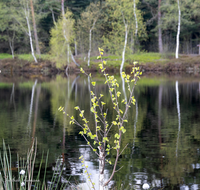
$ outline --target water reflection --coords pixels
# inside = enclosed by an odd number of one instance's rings
[[[141,189],[143,184],[147,183],[155,187],[167,189],[182,189],[186,188],[197,189],[200,185],[200,145],[200,114],[199,110],[200,104],[199,81],[194,82],[189,79],[155,78],[156,79],[143,77],[135,89],[136,105],[129,110],[127,117],[129,122],[126,127],[127,131],[123,139],[123,147],[129,144],[121,156],[118,167],[124,166],[115,176],[110,186],[120,189]],[[98,161],[96,157],[79,134],[79,127],[69,125],[69,121],[67,117],[58,112],[58,106],[64,106],[65,111],[79,120],[78,114],[73,108],[78,105],[85,110],[85,115],[91,124],[94,122],[94,116],[89,112],[90,108],[90,87],[88,78],[81,76],[72,75],[65,78],[59,76],[49,82],[41,82],[37,80],[21,83],[3,83],[0,87],[0,119],[1,123],[0,138],[5,140],[6,144],[9,144],[14,154],[18,152],[22,156],[26,155],[25,151],[31,146],[33,137],[37,137],[38,143],[38,166],[43,152],[49,150],[49,159],[47,176],[49,186],[53,171],[60,173],[62,166],[64,169],[61,176],[62,183],[67,183],[69,179],[72,186],[81,183],[84,188],[88,188],[88,182],[86,177],[82,174],[83,170],[79,157],[83,154],[93,179],[98,186]],[[101,78],[97,76],[97,87],[96,92],[105,94],[104,101],[110,107],[112,106],[108,94],[108,90]],[[120,76],[117,76],[124,96],[128,95],[129,91],[123,87],[123,82]],[[108,111],[108,115],[110,122],[115,116],[113,113]],[[112,167],[107,166],[106,171],[107,177],[111,171]],[[111,160],[114,160],[115,156],[111,154]],[[114,135],[116,131],[112,131]]]
[[[179,97],[178,82],[177,80],[176,83],[176,96],[177,106],[178,120],[178,130],[177,141],[176,145],[177,143],[176,150],[176,157],[178,157],[178,150],[179,136],[181,128],[181,119],[180,108]]]

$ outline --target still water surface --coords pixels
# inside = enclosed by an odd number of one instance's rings
[[[155,77],[143,76],[135,89],[136,105],[130,109],[127,115],[128,123],[126,127],[127,131],[124,136],[122,146],[128,144],[119,161],[119,168],[123,166],[121,170],[116,173],[110,187],[117,189],[142,189],[143,183],[149,183],[150,187],[155,187],[167,189],[200,189],[200,78],[192,76],[188,77],[175,76],[171,77],[159,76]],[[61,182],[66,183],[70,177],[71,185],[82,184],[87,190],[87,178],[83,174],[84,170],[81,165],[79,157],[83,155],[89,168],[88,169],[92,176],[93,181],[98,185],[98,161],[96,157],[79,134],[79,127],[69,125],[69,119],[58,111],[59,106],[64,106],[66,112],[78,119],[78,113],[73,108],[78,105],[85,111],[85,115],[92,124],[94,119],[90,111],[90,96],[89,92],[91,88],[88,84],[88,79],[83,76],[73,75],[68,77],[58,76],[48,82],[43,82],[38,79],[30,80],[25,82],[21,81],[4,82],[0,81],[0,139],[4,139],[7,145],[9,144],[13,155],[13,167],[15,167],[14,158],[15,160],[17,152],[20,157],[25,157],[27,151],[30,147],[34,138],[37,138],[38,146],[36,167],[38,168],[43,152],[46,154],[49,149],[49,156],[47,172],[47,179],[50,179],[54,170],[59,173],[64,164]],[[108,94],[108,90],[104,83],[102,78],[96,76],[97,85],[96,92],[105,94],[104,102],[106,102],[111,111],[112,106]],[[107,179],[111,171],[112,167],[107,165],[106,170]],[[114,117],[113,112],[108,112],[110,122]],[[128,95],[128,89],[122,93],[123,97]],[[114,161],[114,155],[111,154],[110,160]],[[0,147],[2,147],[2,141],[0,141]],[[120,80],[120,76],[116,77]]]

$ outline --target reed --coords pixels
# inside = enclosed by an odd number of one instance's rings
[[[57,174],[54,172],[49,186],[47,185],[46,180],[46,172],[49,152],[47,152],[47,157],[46,155],[44,174],[42,182],[41,180],[42,178],[40,174],[41,174],[41,170],[43,161],[44,154],[43,152],[42,157],[38,171],[34,171],[37,152],[37,140],[35,140],[32,145],[30,150],[28,150],[26,158],[20,158],[18,154],[17,157],[17,164],[16,162],[17,170],[17,179],[15,174],[13,174],[12,169],[12,161],[10,147],[8,146],[6,147],[4,140],[3,143],[3,147],[1,152],[0,153],[0,189],[9,190],[29,190],[33,189],[42,190],[56,190],[65,189],[66,186],[70,184],[70,182],[65,184],[62,184],[59,188],[58,184],[60,181],[63,169]],[[34,177],[35,172],[37,177],[35,179]],[[56,165],[59,164],[57,160]]]

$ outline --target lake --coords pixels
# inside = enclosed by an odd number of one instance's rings
[[[125,126],[126,132],[123,137],[122,147],[128,145],[122,154],[119,161],[118,168],[122,167],[115,175],[108,188],[123,189],[142,189],[142,184],[147,183],[152,187],[167,189],[200,189],[200,76],[191,74],[183,75],[180,74],[174,75],[165,74],[161,73],[160,75],[148,74],[143,75],[135,89],[134,94],[136,101],[136,105],[131,107],[127,115],[128,124]],[[73,125],[69,125],[69,118],[58,111],[59,106],[63,106],[65,111],[69,114],[74,116],[80,123],[79,114],[73,107],[79,105],[82,110],[85,110],[85,115],[91,124],[94,120],[94,117],[90,111],[90,93],[91,87],[88,78],[82,75],[73,75],[67,76],[61,75],[57,75],[47,79],[36,76],[28,79],[21,77],[0,78],[0,124],[1,128],[0,133],[0,148],[4,138],[6,145],[9,145],[12,153],[12,159],[13,169],[17,167],[16,164],[17,153],[21,157],[26,157],[26,153],[31,146],[34,138],[37,138],[37,149],[36,170],[38,169],[42,155],[46,156],[49,150],[47,170],[47,183],[50,184],[51,177],[54,172],[60,173],[63,167],[63,170],[60,184],[70,181],[70,186],[76,186],[80,183],[85,189],[89,189],[87,177],[86,177],[79,157],[83,155],[85,159],[85,164],[88,165],[88,170],[92,175],[92,179],[98,187],[98,160],[96,156],[79,133],[80,127]],[[104,101],[108,107],[108,119],[110,123],[115,117],[112,111],[112,105],[109,97],[108,90],[101,75],[97,73],[93,77],[97,83],[95,91],[97,94],[104,93]],[[119,81],[122,94],[122,98],[128,96],[128,90],[123,91],[122,84],[120,76],[115,76]],[[106,166],[106,179],[111,174],[112,166]],[[114,152],[111,151],[110,160],[114,161]],[[114,128],[111,134],[115,134]]]

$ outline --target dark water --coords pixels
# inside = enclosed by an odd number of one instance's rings
[[[143,183],[148,183],[152,187],[156,187],[166,189],[200,189],[200,78],[196,77],[166,77],[162,76],[156,77],[144,77],[139,81],[135,91],[135,96],[137,101],[136,105],[129,110],[127,117],[128,121],[126,128],[127,132],[124,134],[122,146],[128,145],[120,158],[118,168],[123,166],[121,170],[115,174],[114,178],[110,185],[116,189],[142,189]],[[50,179],[54,170],[59,173],[64,164],[61,182],[66,183],[70,177],[71,184],[82,184],[85,189],[89,189],[87,184],[88,182],[86,176],[82,174],[84,170],[80,161],[79,156],[83,155],[88,166],[88,170],[92,175],[93,180],[98,186],[98,159],[86,144],[84,140],[79,134],[79,127],[73,125],[69,125],[69,119],[57,110],[60,106],[64,106],[66,112],[78,119],[78,113],[73,108],[78,105],[85,110],[85,115],[91,123],[94,119],[90,111],[90,88],[87,77],[74,75],[67,78],[59,76],[48,82],[42,82],[39,80],[32,80],[25,82],[14,81],[9,83],[4,82],[0,82],[0,139],[4,139],[7,145],[9,144],[13,155],[13,167],[15,167],[14,162],[17,152],[20,157],[25,157],[27,151],[31,146],[33,138],[37,138],[37,156],[36,167],[38,167],[43,153],[46,154],[49,149],[49,155],[47,171],[47,179]],[[96,92],[105,94],[104,100],[107,104],[111,111],[112,106],[108,94],[108,90],[104,83],[102,78],[96,75],[97,86]],[[106,166],[106,179],[111,172],[112,167]],[[112,121],[113,117],[113,112],[108,112],[109,120]],[[111,151],[111,161],[115,158]],[[122,95],[128,95],[128,89]],[[2,141],[0,141],[0,147],[2,147]]]

